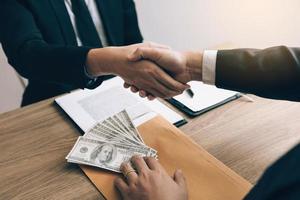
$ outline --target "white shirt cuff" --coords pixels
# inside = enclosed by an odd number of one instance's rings
[[[216,72],[216,68],[217,52],[219,51],[215,50],[205,50],[203,54],[202,72],[202,77],[203,83],[211,85],[215,85]]]

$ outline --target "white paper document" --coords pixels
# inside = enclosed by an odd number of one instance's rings
[[[169,122],[173,123],[183,120],[183,117],[176,113],[160,102],[158,100],[150,101],[141,98],[136,94],[131,93],[130,91],[123,88],[123,80],[117,77],[104,82],[97,88],[93,90],[78,90],[64,96],[60,97],[55,100],[60,107],[70,116],[81,129],[85,132],[98,122],[99,122],[125,109],[128,113],[134,124],[137,126],[149,120],[159,114],[166,118]]]

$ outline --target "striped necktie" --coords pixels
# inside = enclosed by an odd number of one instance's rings
[[[84,46],[93,47],[102,47],[101,39],[100,39],[94,23],[91,16],[87,6],[85,0],[71,0],[72,4],[72,9],[75,16],[75,19],[78,33],[82,43]]]

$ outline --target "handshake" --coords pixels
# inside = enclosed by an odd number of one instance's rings
[[[133,93],[139,92],[140,97],[147,97],[151,100],[157,97],[167,99],[180,94],[184,91],[189,88],[188,82],[194,80],[202,80],[202,52],[177,52],[172,50],[168,47],[163,45],[152,43],[143,43],[121,47],[110,47],[91,50],[88,54],[86,66],[87,66],[87,71],[91,76],[116,75],[121,77],[124,81],[124,88],[130,88]]]

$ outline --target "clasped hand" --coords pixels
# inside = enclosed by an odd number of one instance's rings
[[[170,93],[166,95],[157,95],[148,90],[139,87],[135,84],[130,83],[125,81],[124,86],[126,88],[131,88],[131,91],[135,93],[138,92],[141,97],[147,97],[151,100],[155,98],[155,97],[168,98],[181,94],[185,89],[189,88],[188,82],[192,80],[202,80],[202,53],[198,52],[186,52],[184,53],[173,51],[169,48],[163,48],[160,46],[156,46],[152,45],[151,47],[147,46],[141,46],[136,49],[133,53],[128,56],[128,60],[131,62],[149,61],[152,62],[175,80],[179,82],[186,87],[177,88],[177,92],[168,90]]]
[[[150,100],[156,97],[165,98],[170,98],[179,94],[189,87],[186,83],[190,80],[190,77],[186,70],[186,60],[184,56],[178,52],[172,51],[169,48],[155,45],[149,46],[142,45],[137,47],[135,51],[128,55],[128,61],[133,65],[138,65],[138,69],[134,68],[130,69],[134,71],[132,77],[125,79],[124,87],[127,88],[131,87],[131,92],[139,92],[140,96],[144,97],[148,96]],[[135,75],[137,70],[141,70],[143,75],[139,77]]]
[[[185,57],[180,54],[169,49],[150,47],[138,47],[133,53],[128,56],[128,60],[133,63],[139,62],[141,66],[143,61],[152,62],[161,73],[161,75],[156,77],[158,82],[162,84],[162,88],[152,88],[152,90],[148,90],[147,88],[139,87],[139,82],[133,82],[129,80],[127,82],[125,79],[124,87],[127,88],[131,87],[131,91],[135,93],[138,92],[141,97],[147,97],[151,100],[157,97],[166,98],[170,98],[179,94],[189,87],[186,83],[188,82],[189,77],[185,70],[186,68],[186,61]],[[149,76],[158,75],[150,72],[148,74]],[[169,80],[169,85],[164,84]],[[157,91],[154,89],[158,89]]]
[[[124,87],[128,88],[131,87],[132,92],[139,92],[140,96],[145,98],[147,95],[150,100],[158,97],[167,99],[180,94],[189,87],[188,82],[194,79],[197,70],[194,66],[189,64],[189,53],[184,53],[176,52],[165,46],[153,43],[142,43],[133,45],[121,47],[110,47],[91,50],[88,55],[87,65],[88,72],[93,75],[98,76],[112,74],[119,76],[124,80]]]

